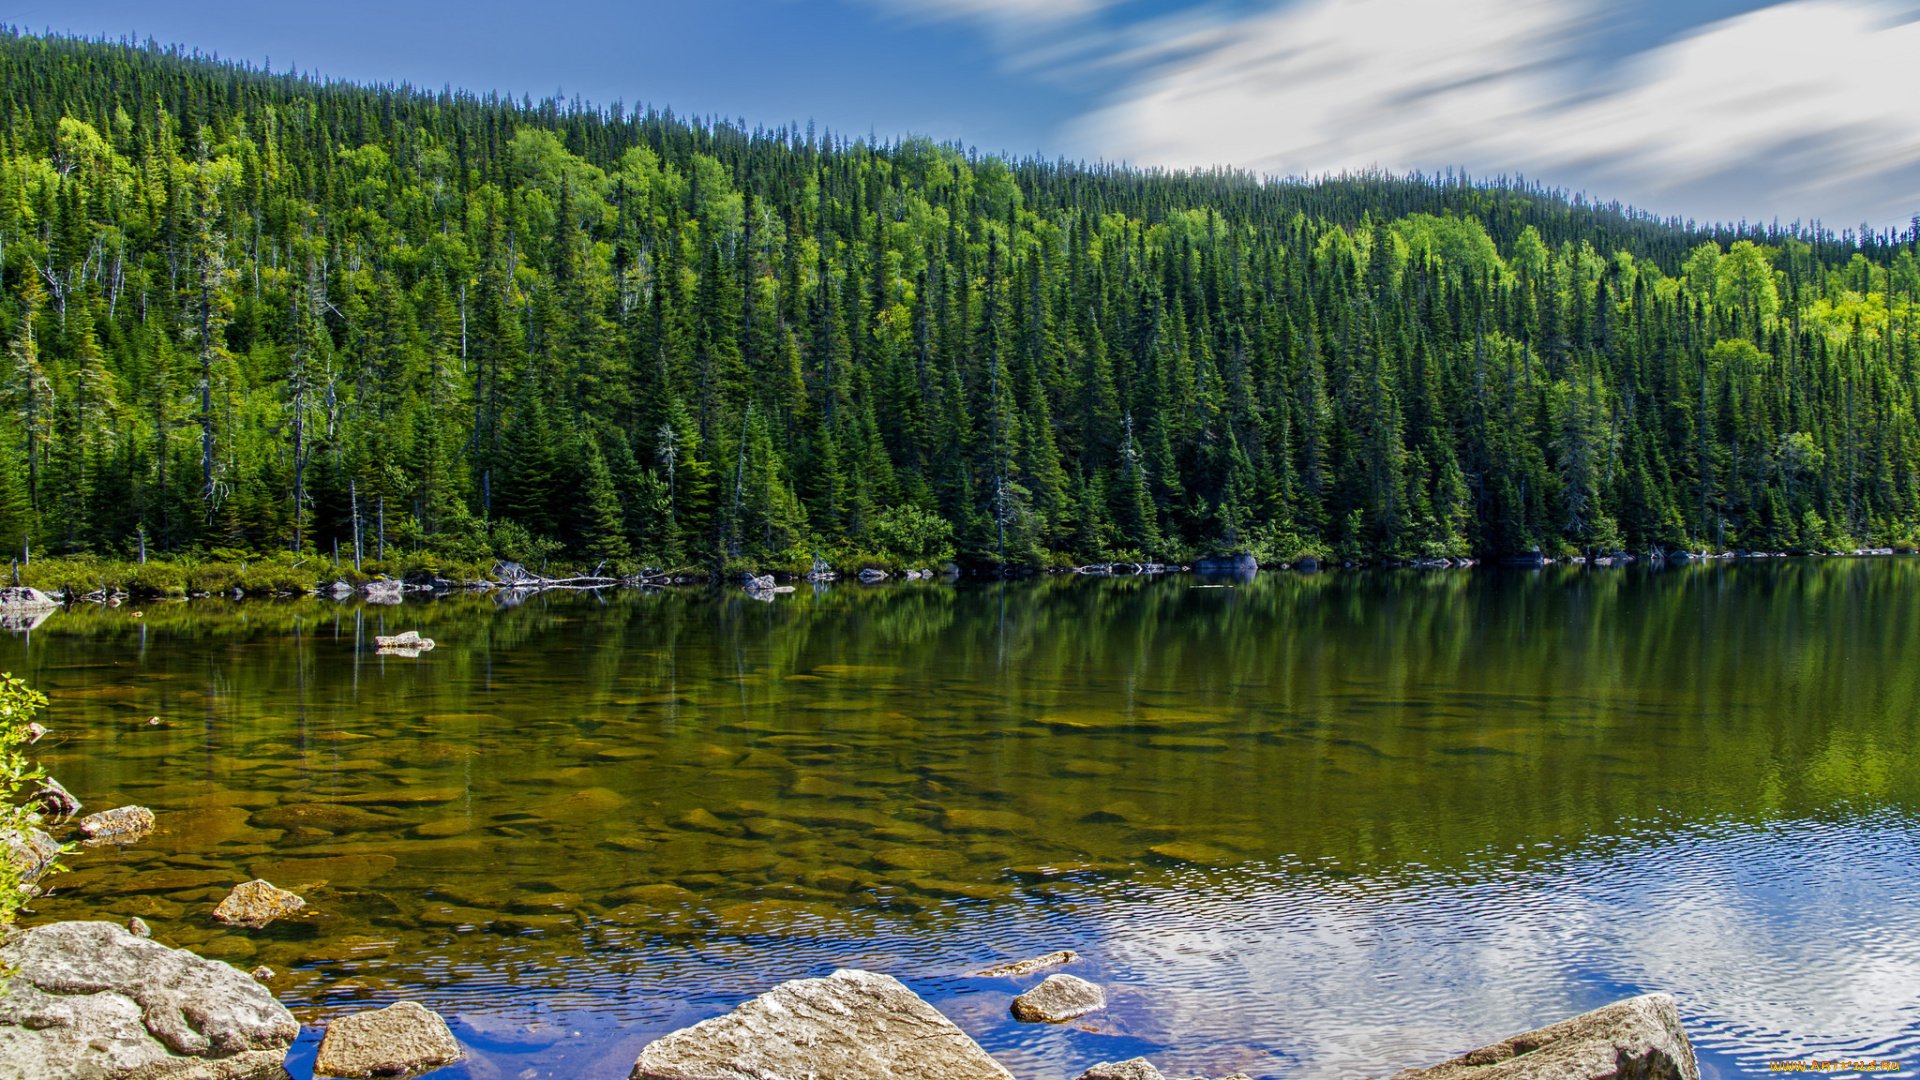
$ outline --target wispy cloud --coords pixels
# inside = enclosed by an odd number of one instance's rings
[[[1664,212],[1714,219],[1824,219],[1831,225],[1903,223],[1920,205],[1920,23],[1880,0],[1793,0],[1732,17],[1617,63],[1596,64],[1583,46],[1610,15],[1607,6],[1580,0],[1306,0],[1255,14],[1185,20],[1131,33],[1107,59],[1143,73],[1071,130],[1078,149],[1135,163],[1181,167],[1227,164],[1275,174],[1312,174],[1376,166],[1396,170],[1461,166],[1479,174],[1520,173]]]

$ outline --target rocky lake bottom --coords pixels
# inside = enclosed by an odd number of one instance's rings
[[[1073,1077],[1090,1063],[1146,1053],[1167,1070],[1272,1077],[1380,1076],[1643,991],[1673,992],[1709,1075],[1732,1076],[1787,1057],[1897,1057],[1920,1046],[1920,934],[1910,897],[1919,855],[1915,675],[1905,655],[1920,627],[1920,562],[1862,559],[1700,567],[1269,574],[1207,590],[1195,579],[834,585],[763,602],[705,589],[371,605],[314,601],[79,606],[0,642],[0,663],[53,699],[37,758],[86,805],[151,807],[159,827],[135,845],[78,849],[28,922],[140,916],[159,940],[243,967],[273,967],[272,990],[306,1023],[408,997],[443,1012],[473,1056],[436,1077],[624,1077],[644,1043],[786,980],[853,966],[894,975],[925,996],[1024,1080]],[[1083,954],[1073,971],[1106,987],[1111,1007],[1065,1025],[1017,1024],[1008,1002],[1034,981],[968,978],[981,965],[1064,947]],[[309,913],[252,931],[208,917],[234,884],[259,876],[306,897]],[[414,659],[376,656],[372,637],[416,629],[439,647]],[[311,1035],[289,1065],[311,1069]]]

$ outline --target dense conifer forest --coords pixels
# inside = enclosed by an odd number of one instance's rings
[[[739,569],[952,559],[981,568],[1224,552],[1378,559],[1651,547],[1794,550],[1912,541],[1920,521],[1920,355],[1914,323],[1920,233],[1694,226],[1515,182],[1372,174],[1305,183],[996,157],[916,138],[890,143],[639,110],[333,82],[159,48],[0,34],[0,341],[5,341],[0,547],[131,559],[141,552],[227,557],[385,549],[436,557]]]

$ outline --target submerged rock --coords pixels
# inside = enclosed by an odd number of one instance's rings
[[[90,815],[80,822],[79,831],[91,845],[132,843],[144,838],[154,828],[155,818],[151,810],[138,806],[122,806]]]
[[[302,827],[321,830],[329,833],[356,832],[396,827],[407,823],[405,819],[386,814],[377,813],[357,807],[332,803],[286,803],[253,812],[246,822],[256,829],[279,829],[290,830]]]
[[[1069,974],[1054,974],[1037,986],[1014,999],[1011,1006],[1012,1015],[1023,1023],[1059,1023],[1105,1008],[1107,1003],[1104,991],[1097,985]]]
[[[329,1022],[313,1067],[317,1076],[356,1078],[402,1075],[451,1064],[464,1058],[464,1053],[445,1021],[437,1014],[416,1002],[402,1001],[382,1009],[348,1015]]]
[[[925,1080],[1011,1080],[1011,1075],[953,1023],[897,980],[881,974],[843,968],[829,977],[786,982],[740,1006],[737,1010],[660,1038],[642,1049],[629,1080],[776,1080],[809,1076],[847,1080],[894,1080],[897,1076]]]
[[[1478,1049],[1438,1065],[1395,1073],[1391,1080],[1582,1080],[1700,1080],[1699,1067],[1671,995],[1651,994],[1618,1002]]]
[[[255,879],[234,887],[213,913],[215,920],[232,925],[255,929],[262,928],[276,919],[292,915],[306,906],[304,899],[288,891],[280,889],[261,879]]]
[[[139,938],[106,922],[62,922],[17,933],[0,946],[0,966],[14,971],[0,1000],[0,1059],[10,1080],[70,1080],[81,1077],[109,1080],[232,1080],[277,1070],[298,1032],[298,1024],[267,990],[230,966]]]
[[[1061,950],[1051,953],[1019,961],[993,965],[970,972],[968,977],[983,978],[1017,978],[1050,967],[1076,962],[1080,957],[1072,950]]]

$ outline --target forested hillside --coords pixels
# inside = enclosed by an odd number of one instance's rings
[[[1911,540],[1920,521],[1920,380],[1914,322],[1919,230],[1896,236],[1767,228],[1703,230],[1516,184],[1370,176],[1307,184],[1000,159],[914,139],[887,145],[626,110],[320,82],[160,50],[7,34],[0,38],[0,335],[6,349],[0,548],[102,553],[350,551],[357,511],[364,544],[473,560],[489,556],[734,569],[882,559],[1032,566],[1129,554],[1179,557],[1216,551],[1388,558],[1626,546],[1804,548]]]

